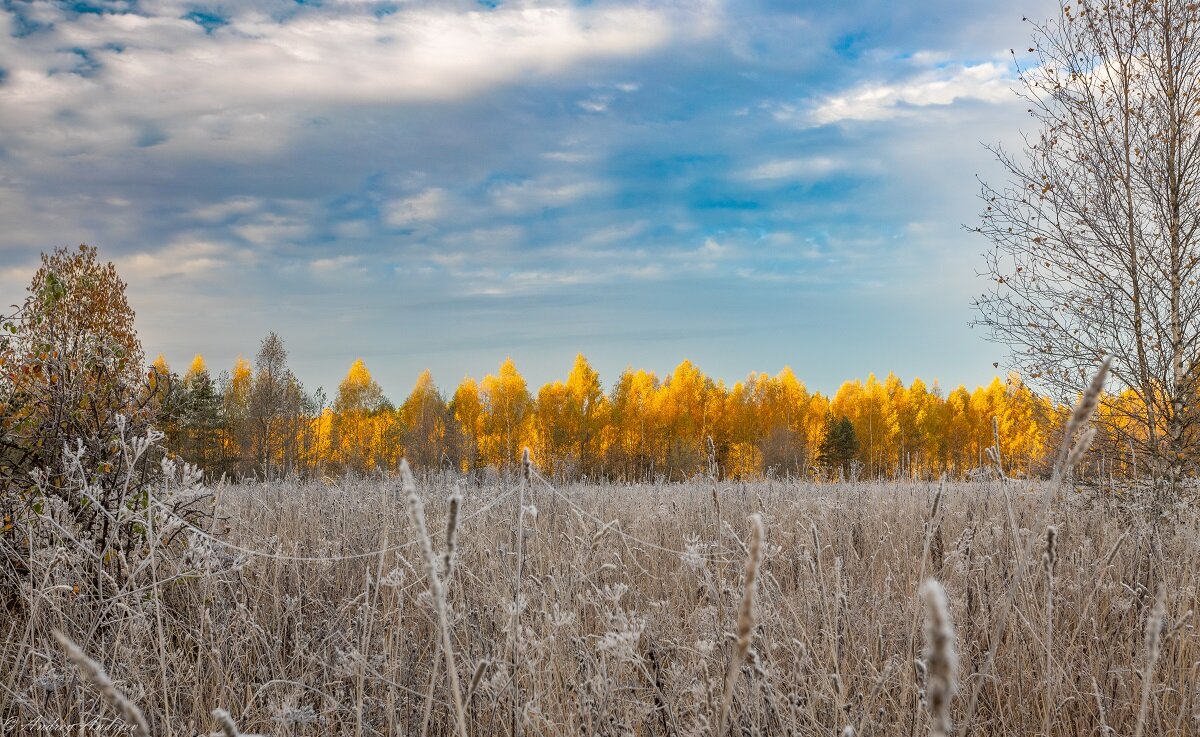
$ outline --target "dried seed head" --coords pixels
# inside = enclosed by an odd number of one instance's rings
[[[955,651],[955,634],[950,617],[948,600],[942,585],[933,579],[929,579],[922,585],[920,593],[926,609],[925,629],[927,666],[928,670],[927,696],[930,715],[930,733],[932,737],[947,737],[951,732],[950,703],[957,688],[957,655]]]
[[[1146,621],[1144,646],[1147,663],[1151,666],[1157,661],[1160,651],[1165,614],[1165,589],[1160,585],[1154,606]]]
[[[936,525],[943,498],[945,487],[944,479],[943,481],[939,483],[931,508],[930,515],[930,525]]]
[[[223,737],[242,737],[234,721],[229,713],[223,709],[217,708],[210,713],[217,722],[220,732]]]
[[[1165,603],[1166,593],[1164,585],[1160,583],[1157,589],[1154,606],[1146,621],[1144,646],[1145,660],[1142,676],[1142,690],[1138,716],[1133,733],[1134,737],[1141,737],[1147,721],[1154,672],[1160,653],[1165,614]]]
[[[443,573],[448,578],[452,573],[456,557],[458,521],[462,495],[459,487],[456,483],[454,490],[448,500],[449,505],[445,541],[445,550],[443,558]]]
[[[1057,559],[1057,530],[1055,526],[1051,525],[1046,528],[1046,548],[1042,560],[1044,570],[1048,576],[1052,577]]]
[[[751,524],[751,533],[744,575],[744,592],[738,618],[734,649],[726,676],[725,686],[718,723],[719,727],[717,734],[724,734],[731,702],[739,671],[750,645],[754,624],[754,596],[756,588],[756,582],[762,558],[765,532],[760,514],[752,514],[749,519]]]
[[[617,520],[612,520],[605,524],[593,534],[591,545],[593,554],[597,551],[604,540],[609,530],[613,528],[617,524]]]
[[[491,664],[491,661],[486,658],[480,660],[475,669],[468,687],[464,701],[469,703],[472,695],[478,687],[480,682]]]
[[[1080,434],[1078,439],[1068,455],[1063,471],[1070,471],[1076,467],[1090,448],[1093,443],[1097,433],[1095,427],[1089,427]]]
[[[744,576],[744,589],[737,627],[737,637],[738,647],[743,656],[750,643],[750,637],[754,621],[753,608],[757,577],[762,558],[763,544],[765,533],[761,515],[755,514],[750,516],[751,528],[751,536]]]
[[[1072,443],[1090,420],[1102,394],[1105,381],[1112,363],[1112,355],[1107,355],[1102,361],[1089,386],[1075,406],[1066,427],[1063,439],[1054,467],[1054,478],[1061,478],[1072,466],[1069,462],[1069,456],[1075,455],[1077,462],[1090,444],[1090,438],[1085,446],[1082,442],[1083,438],[1073,448]],[[1073,449],[1078,449],[1077,454]]]
[[[407,459],[401,459],[399,469],[410,522],[415,530],[417,541],[420,546],[431,580],[436,578],[435,558],[427,530],[422,500],[418,492]]]
[[[102,697],[132,729],[133,733],[139,737],[150,737],[151,733],[148,722],[139,708],[122,692],[115,685],[102,666],[90,658],[66,635],[58,630],[54,630],[53,635],[65,653],[76,665],[85,679],[100,692]]]

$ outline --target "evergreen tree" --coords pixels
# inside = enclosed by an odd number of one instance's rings
[[[186,459],[205,467],[214,460],[217,454],[218,434],[221,422],[222,398],[202,359],[198,356],[183,381],[186,409],[182,424],[185,440],[180,447],[191,456]]]
[[[831,414],[828,419],[826,436],[820,447],[819,459],[821,464],[831,469],[840,469],[843,475],[847,475],[850,462],[855,459],[859,446],[857,437],[852,423],[848,417],[844,415],[835,420]]]

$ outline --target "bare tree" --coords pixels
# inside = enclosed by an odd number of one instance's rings
[[[271,331],[262,341],[256,358],[254,380],[249,399],[249,416],[254,428],[255,459],[267,477],[285,471],[296,436],[295,422],[301,415],[302,389],[287,365],[288,354],[282,339]]]
[[[1012,362],[1031,382],[1064,400],[1074,395],[1104,353],[1114,355],[1108,417],[1115,418],[1110,430],[1144,449],[1155,473],[1177,480],[1186,469],[1196,444],[1197,343],[1200,338],[1200,36],[1200,7],[1172,0],[1085,2],[1064,5],[1056,18],[1033,26],[1032,65],[1018,66],[1021,95],[1041,129],[1036,136],[1027,136],[1021,154],[991,148],[1010,176],[1002,186],[982,185],[986,207],[978,230],[993,243],[985,262],[993,287],[976,302],[979,324],[1012,350]]]

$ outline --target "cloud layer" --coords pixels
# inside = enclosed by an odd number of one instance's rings
[[[994,172],[978,141],[1014,140],[1022,120],[1005,54],[1025,40],[1020,9],[938,1],[917,11],[882,2],[804,7],[763,2],[330,2],[315,5],[273,0],[213,5],[163,2],[9,3],[0,8],[0,290],[16,302],[41,250],[77,242],[95,243],[126,275],[146,346],[180,364],[201,350],[218,366],[253,350],[266,329],[283,333],[302,379],[329,387],[360,354],[397,396],[428,365],[445,385],[489,369],[508,353],[537,381],[563,372],[577,350],[592,356],[610,381],[626,363],[666,370],[684,355],[728,379],[789,364],[819,387],[874,370],[976,381],[988,373],[995,352],[967,331],[977,244],[957,228],[974,217],[973,174]]]

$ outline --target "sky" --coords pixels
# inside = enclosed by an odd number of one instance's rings
[[[1018,148],[1032,123],[1015,93],[1012,50],[1027,47],[1031,32],[1022,15],[1041,19],[1056,9],[1042,0],[849,1],[703,0],[559,2],[295,0],[47,2],[0,1],[0,297],[5,305],[20,302],[42,251],[87,242],[118,265],[147,355],[162,354],[179,371],[200,351],[215,373],[254,353],[268,330],[282,335],[299,379],[332,394],[352,361],[360,356],[391,398],[402,399],[424,367],[447,392],[465,375],[481,378],[509,355],[533,386],[565,376],[577,352],[585,354],[609,387],[628,365],[667,374],[684,357],[728,383],[788,366],[813,389],[833,393],[842,381],[873,373],[972,386],[994,377],[1005,352],[971,324],[987,242],[962,227],[978,222],[978,181],[1004,177],[983,143]]]

